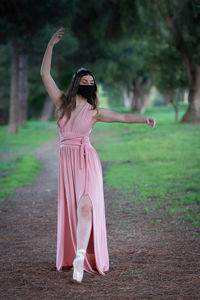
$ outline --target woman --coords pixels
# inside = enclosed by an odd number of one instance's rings
[[[74,74],[66,95],[58,88],[50,73],[53,46],[60,41],[64,33],[64,29],[62,26],[52,37],[48,44],[43,60],[41,68],[41,75],[43,82],[50,97],[57,107],[56,111],[58,118],[57,122],[60,138],[59,163],[58,186],[58,207],[57,230],[57,247],[56,266],[58,271],[62,271],[63,266],[73,266],[73,279],[78,282],[82,282],[84,270],[90,273],[98,273],[104,276],[109,269],[109,261],[107,243],[104,200],[102,170],[100,161],[97,152],[90,143],[89,136],[95,123],[100,122],[143,123],[155,128],[155,119],[129,114],[122,114],[98,107],[97,84],[94,75],[89,71],[83,68],[80,69]]]

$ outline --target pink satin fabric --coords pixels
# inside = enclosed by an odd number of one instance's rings
[[[92,106],[87,102],[76,117],[72,125],[70,119],[64,127],[65,116],[60,120],[58,129],[60,138],[59,163],[58,180],[58,204],[57,227],[57,244],[56,265],[57,271],[62,271],[62,266],[71,266],[76,255],[77,239],[77,207],[82,195],[88,194],[92,203],[92,230],[88,245],[84,267],[84,270],[90,273],[98,273],[104,276],[109,269],[109,258],[107,244],[107,238],[105,212],[102,169],[100,160],[95,149],[90,143],[89,136],[92,130],[91,126],[92,110]]]

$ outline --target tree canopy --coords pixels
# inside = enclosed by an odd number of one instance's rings
[[[132,91],[132,109],[136,109],[136,84],[140,95],[150,92],[149,88],[153,85],[162,93],[172,92],[178,89],[189,90],[189,105],[183,121],[200,121],[199,109],[200,105],[199,87],[197,83],[200,79],[200,22],[200,6],[198,0],[173,0],[165,1],[155,0],[151,1],[145,0],[109,0],[90,0],[86,1],[74,0],[47,1],[25,0],[9,1],[2,0],[0,6],[1,50],[3,54],[0,58],[2,66],[0,70],[5,79],[10,75],[8,71],[12,53],[8,51],[12,44],[14,49],[18,48],[18,52],[28,55],[28,88],[31,92],[28,96],[28,110],[38,114],[43,104],[45,92],[39,76],[39,70],[46,46],[53,33],[61,26],[65,27],[66,33],[63,39],[54,49],[52,65],[52,73],[61,89],[66,89],[72,75],[76,69],[82,66],[87,67],[95,73],[98,80],[106,89],[115,89],[124,96],[123,92]],[[0,83],[2,90],[1,94],[2,108],[8,107],[9,84],[3,81]]]

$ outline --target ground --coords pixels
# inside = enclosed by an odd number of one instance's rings
[[[66,269],[62,272],[58,272],[55,267],[56,257],[57,211],[58,165],[59,142],[57,133],[54,139],[43,146],[32,152],[43,164],[42,171],[30,185],[19,188],[1,204],[0,209],[1,217],[0,221],[1,237],[1,256],[0,260],[1,274],[0,283],[1,287],[0,296],[2,300],[17,299],[21,300],[50,299],[142,299],[189,299],[200,299],[200,238],[198,230],[185,223],[176,223],[171,217],[167,217],[159,213],[158,209],[150,213],[142,209],[142,205],[135,202],[129,202],[125,195],[115,191],[104,182],[104,188],[108,245],[110,264],[110,268],[106,276],[84,273],[83,283],[79,284],[72,282],[72,269]],[[108,163],[102,162],[104,175],[108,167]],[[98,133],[94,139],[92,132],[91,141],[98,139]]]

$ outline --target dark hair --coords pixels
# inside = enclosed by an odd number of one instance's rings
[[[59,127],[59,122],[61,118],[65,115],[67,120],[64,125],[65,125],[70,118],[71,114],[71,113],[76,107],[76,97],[80,82],[82,77],[86,75],[90,75],[93,77],[94,81],[94,85],[95,89],[92,95],[91,99],[87,99],[88,103],[92,105],[93,109],[96,109],[99,101],[98,98],[97,91],[98,93],[97,83],[95,77],[92,72],[91,72],[85,68],[81,68],[77,70],[77,71],[73,76],[69,86],[67,90],[66,95],[64,92],[59,100],[59,106],[56,108],[55,115],[57,119],[57,124]]]

